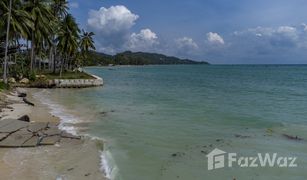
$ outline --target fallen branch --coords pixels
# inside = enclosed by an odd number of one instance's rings
[[[27,104],[33,106],[35,105],[29,101],[25,98],[23,98],[23,101]]]

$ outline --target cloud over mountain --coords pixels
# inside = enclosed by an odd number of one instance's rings
[[[135,22],[139,17],[139,16],[133,13],[127,8],[121,5],[116,6],[112,6],[108,8],[102,7],[98,10],[90,10],[89,15],[87,22],[88,29],[95,32],[98,48],[98,50],[103,51],[109,53],[114,53],[121,50],[124,44],[129,41],[130,35],[130,31]]]
[[[134,32],[134,26],[137,22],[140,16],[132,12],[125,6],[120,5],[107,8],[103,7],[97,10],[90,10],[87,22],[88,30],[92,31],[96,34],[95,39],[97,50],[103,52],[113,54],[127,50],[136,51],[156,52],[187,58],[191,57],[197,59],[213,59],[217,62],[225,62],[226,58],[230,63],[235,62],[247,63],[251,62],[255,63],[256,59],[260,59],[258,63],[274,63],[276,59],[290,59],[294,57],[298,59],[307,55],[307,29],[307,25],[303,23],[297,26],[293,26],[285,25],[273,27],[259,27],[245,29],[222,35],[215,32],[207,32],[205,41],[195,40],[191,37],[184,36],[172,39],[166,37],[160,38],[158,34],[149,28],[140,29],[138,32]]]
[[[159,44],[158,37],[156,34],[149,29],[143,29],[138,33],[132,33],[130,36],[130,38],[127,44],[127,49],[134,51],[149,51],[153,49],[154,47],[155,46]]]
[[[224,40],[219,34],[211,32],[207,33],[207,41],[213,44],[219,45],[218,44],[222,45],[225,44]]]
[[[196,42],[193,42],[195,41],[191,38],[187,37],[182,37],[184,38],[179,38],[175,40],[178,48],[181,49],[190,50],[194,50],[198,49],[198,46]]]
[[[97,12],[96,10],[92,10],[89,12],[88,25],[91,28],[105,34],[111,34],[120,32],[124,32],[130,29],[135,23],[135,22],[139,17],[138,15],[134,14],[128,9],[124,6],[120,5],[116,6],[112,6],[109,8],[101,7]]]

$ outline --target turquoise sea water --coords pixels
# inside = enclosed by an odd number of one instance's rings
[[[185,180],[222,179],[264,179],[286,179],[307,179],[307,66],[266,65],[236,65],[230,66],[214,65],[210,66],[202,65],[175,65],[173,66],[141,66],[101,68],[87,68],[87,71],[103,78],[105,83],[104,87],[71,90],[61,89],[43,91],[40,95],[48,97],[54,106],[61,105],[53,110],[67,120],[62,125],[69,130],[77,129],[81,133],[104,139],[105,143],[105,148],[102,154],[102,166],[111,179],[132,180],[170,180],[181,179]],[[297,163],[299,167],[291,168],[272,168],[268,167],[250,168],[225,168],[212,171],[208,171],[206,154],[217,147],[223,151],[237,153],[241,156],[255,156],[259,153],[276,153],[283,156],[294,156],[298,158]],[[305,139],[300,141],[287,139],[283,134],[299,137]]]

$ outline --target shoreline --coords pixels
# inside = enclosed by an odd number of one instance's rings
[[[32,148],[0,148],[0,171],[2,178],[7,179],[69,179],[99,179],[106,180],[100,168],[100,160],[101,150],[103,145],[101,141],[93,140],[88,137],[83,136],[81,140],[67,139],[63,139],[57,144],[50,146],[40,146]],[[34,103],[34,107],[26,105],[22,100],[11,92],[8,94],[1,94],[3,99],[0,101],[7,102],[9,109],[5,109],[0,114],[2,120],[12,118],[16,119],[24,115],[28,115],[32,122],[45,122],[60,123],[61,119],[51,114],[51,108],[44,104],[32,94],[40,90],[32,89],[18,89],[19,91],[28,93],[28,100]]]

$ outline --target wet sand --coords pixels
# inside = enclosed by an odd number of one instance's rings
[[[55,145],[49,146],[41,146],[33,148],[16,148],[0,149],[0,169],[1,179],[8,179],[15,180],[20,179],[27,180],[64,179],[62,180],[71,179],[77,180],[85,179],[102,180],[106,179],[100,169],[100,150],[103,144],[99,141],[91,140],[83,136],[81,140],[73,139],[63,139]],[[19,89],[19,91],[24,91],[28,94],[27,99],[36,105],[33,107],[23,103],[22,99],[17,97],[16,94],[8,95],[5,97],[2,92],[0,99],[1,102],[8,102],[10,109],[5,109],[0,113],[1,119],[18,118],[25,114],[29,115],[31,121],[38,122],[59,122],[60,119],[51,115],[48,108],[39,101],[31,96],[31,92],[36,91],[37,90],[25,89]]]

